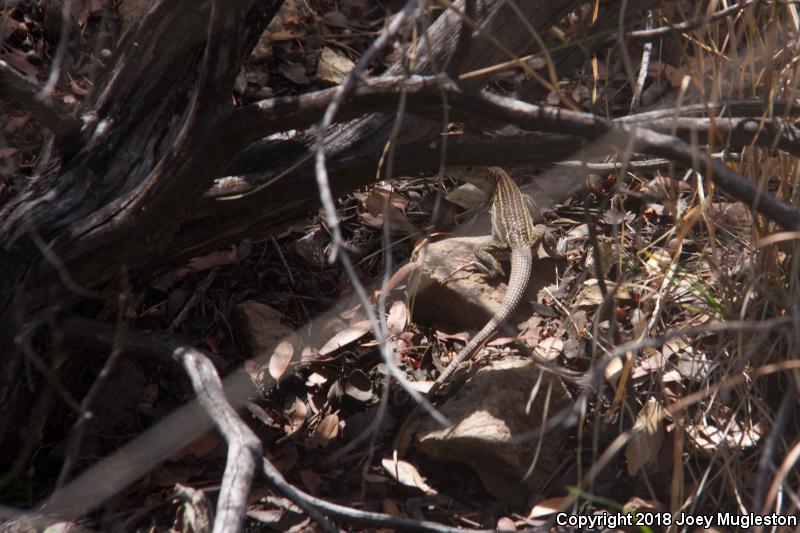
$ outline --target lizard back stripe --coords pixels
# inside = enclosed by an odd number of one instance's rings
[[[495,230],[501,240],[506,242],[513,248],[533,244],[534,238],[532,231],[533,226],[530,213],[520,190],[504,171],[499,169],[492,172],[496,182],[492,221]]]

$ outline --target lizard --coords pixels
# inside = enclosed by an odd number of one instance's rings
[[[506,293],[501,306],[485,325],[455,357],[435,381],[428,393],[432,397],[440,390],[463,362],[469,360],[482,346],[489,337],[509,319],[523,298],[531,276],[534,257],[540,242],[551,257],[561,257],[556,248],[556,239],[550,230],[542,224],[534,225],[531,210],[538,214],[538,209],[530,196],[524,195],[506,172],[500,167],[458,167],[447,171],[449,176],[469,182],[488,178],[493,186],[491,221],[493,244],[476,250],[476,257],[489,271],[490,275],[502,274],[502,269],[494,255],[510,252],[511,269]]]
[[[493,244],[488,247],[481,247],[475,251],[476,258],[487,267],[490,276],[503,273],[494,254],[510,252],[511,269],[506,293],[501,306],[484,326],[455,357],[436,379],[427,394],[431,399],[439,392],[462,363],[472,357],[498,328],[509,319],[523,298],[530,279],[534,257],[540,242],[551,257],[563,257],[556,251],[556,239],[550,230],[541,224],[534,225],[531,210],[538,215],[539,211],[532,198],[523,194],[507,173],[499,167],[457,167],[448,169],[446,175],[460,180],[480,185],[485,184],[487,177],[492,187],[491,221]],[[418,404],[405,420],[398,432],[393,446],[395,450],[405,450],[410,429],[420,418],[422,407]]]

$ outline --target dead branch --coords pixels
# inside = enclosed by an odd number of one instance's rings
[[[49,95],[43,94],[38,84],[28,79],[4,61],[0,59],[0,89],[12,99],[22,106],[37,118],[42,125],[54,133],[60,142],[69,144],[77,140],[81,127],[81,121],[71,114],[68,109]]]

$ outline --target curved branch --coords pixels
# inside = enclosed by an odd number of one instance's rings
[[[407,97],[407,109],[411,112],[429,115],[438,103],[442,92],[446,93],[453,117],[480,116],[518,126],[522,129],[571,135],[622,147],[632,146],[635,151],[668,158],[692,168],[712,172],[712,178],[723,191],[768,216],[787,229],[800,228],[800,214],[767,192],[761,191],[752,182],[675,137],[633,124],[617,123],[592,114],[539,106],[485,92],[480,94],[466,93],[452,81],[442,76],[413,76],[405,80],[394,78],[382,78],[359,85],[342,103],[339,111],[340,115],[362,114],[366,111],[380,111],[397,102],[402,89]],[[257,131],[264,132],[277,127],[278,113],[286,113],[285,118],[294,128],[305,122],[312,123],[312,118],[319,115],[333,96],[334,91],[321,91],[304,98],[261,103],[254,108],[248,105],[250,114],[235,112],[232,116],[239,116],[240,136],[255,136]],[[779,125],[766,121],[717,119],[715,123],[722,127],[727,125],[732,136],[769,147],[776,146],[795,154],[800,152],[800,135],[795,127],[787,124]],[[696,128],[702,119],[682,119],[677,123],[689,128]],[[772,129],[766,129],[767,135],[758,135],[766,124],[773,124]],[[232,119],[226,122],[231,127]]]

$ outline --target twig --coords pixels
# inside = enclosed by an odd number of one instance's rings
[[[123,286],[117,302],[117,316],[115,336],[111,348],[110,353],[100,372],[81,402],[77,420],[73,427],[73,431],[68,443],[62,467],[56,482],[56,490],[64,485],[70,474],[73,465],[79,453],[84,434],[93,417],[91,409],[98,395],[114,368],[122,353],[121,347],[127,330],[127,325],[125,321],[129,292],[127,272],[123,269],[122,282]]]
[[[244,522],[248,493],[257,462],[261,455],[261,443],[245,423],[241,421],[226,397],[216,370],[205,353],[176,336],[161,333],[129,332],[127,337],[119,339],[119,349],[126,352],[132,338],[137,348],[148,350],[149,355],[181,364],[187,373],[197,396],[197,402],[202,408],[187,406],[188,414],[182,409],[175,414],[185,421],[190,420],[191,430],[181,429],[178,435],[161,429],[154,438],[167,448],[178,449],[184,440],[194,438],[192,431],[202,433],[208,426],[209,416],[226,440],[229,448],[217,508],[214,531],[239,531]],[[52,494],[45,505],[46,512],[61,515],[81,514],[91,509],[129,479],[138,477],[141,471],[136,470],[142,460],[152,467],[165,457],[147,447],[148,457],[141,457],[141,447],[134,461],[130,451],[119,458],[121,464],[115,465],[111,458],[105,460],[113,475],[107,470],[102,473],[90,470]],[[116,336],[116,328],[96,321],[81,319],[71,319],[65,323],[63,333],[65,340],[74,345],[93,346],[108,346]],[[91,478],[91,474],[104,476],[105,484]]]
[[[742,10],[762,0],[746,0],[720,10],[710,15],[699,16],[689,20],[656,28],[627,32],[626,37],[630,39],[651,39],[672,33],[686,31],[698,28],[706,24],[726,17],[731,14]]]
[[[176,330],[178,326],[182,323],[186,316],[198,303],[214,280],[217,274],[217,270],[215,269],[208,274],[196,289],[189,300],[183,307],[167,329],[168,332],[172,332]]]
[[[308,494],[287,483],[281,473],[268,461],[264,460],[263,465],[264,472],[270,481],[295,503],[302,501],[304,505],[311,506],[324,513],[350,522],[384,528],[398,529],[404,531],[413,531],[439,533],[447,533],[464,532],[464,529],[451,527],[436,523],[396,517],[387,514],[364,511],[336,504]],[[487,530],[468,530],[476,532]]]
[[[438,421],[444,424],[448,422],[430,403],[425,397],[412,387],[397,366],[391,349],[363,286],[358,279],[349,256],[345,250],[345,243],[341,231],[328,177],[324,152],[326,133],[332,123],[341,104],[356,85],[358,77],[364,71],[371,60],[418,10],[418,1],[409,0],[364,53],[343,84],[337,87],[316,129],[317,138],[314,146],[315,160],[315,173],[326,220],[333,237],[333,247],[330,260],[334,261],[338,256],[355,290],[371,324],[375,339],[379,341],[381,353],[390,373],[413,399],[423,406],[426,411]]]
[[[225,470],[223,476],[214,522],[213,532],[242,531],[244,523],[248,496],[258,459],[262,456],[261,442],[252,431],[239,417],[236,412],[226,399],[220,379],[213,365],[203,353],[193,347],[184,345],[175,347],[172,356],[180,360],[190,379],[200,405],[204,407],[227,442],[228,450]]]
[[[20,104],[40,121],[42,125],[51,131],[62,141],[69,142],[77,138],[81,127],[81,121],[72,115],[66,107],[48,95],[42,95],[39,86],[26,78],[7,63],[0,59],[0,86],[5,94]]]
[[[63,0],[61,7],[61,29],[56,52],[46,84],[42,88],[39,97],[44,98],[49,97],[57,84],[60,77],[72,25],[72,8],[75,0]]]
[[[639,74],[633,92],[630,108],[630,112],[635,114],[640,104],[642,92],[644,88],[644,84],[646,80],[652,51],[653,45],[652,40],[647,40],[643,47],[642,57],[639,69]],[[646,28],[651,30],[653,23],[653,15],[651,10],[647,10],[647,17]]]

